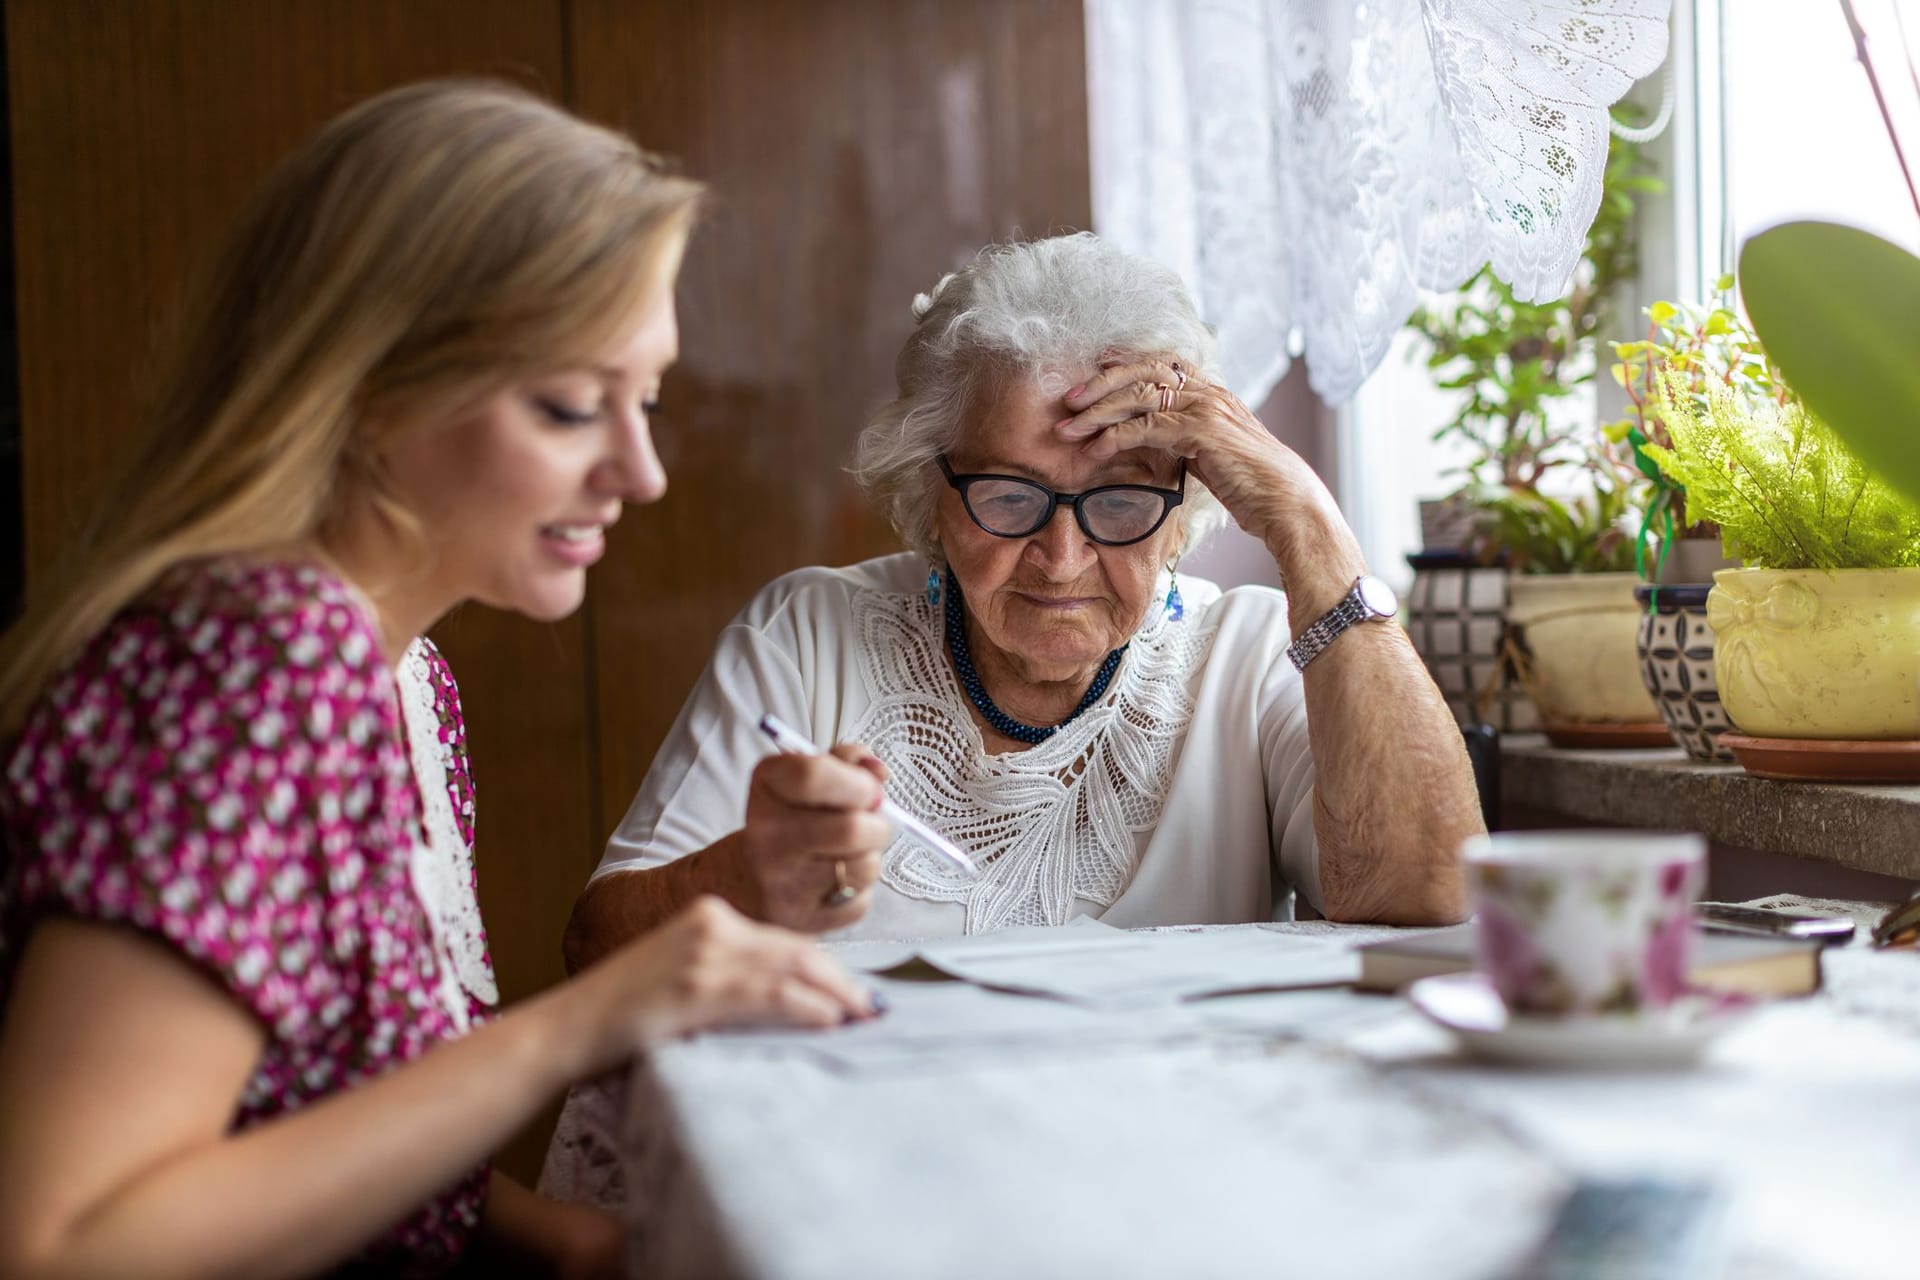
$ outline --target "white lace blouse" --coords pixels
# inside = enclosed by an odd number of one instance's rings
[[[769,711],[820,743],[862,741],[889,765],[892,797],[971,852],[986,872],[978,882],[963,881],[905,835],[889,845],[870,913],[836,938],[900,938],[977,932],[1008,925],[1055,924],[1086,914],[1118,926],[1246,922],[1287,916],[1289,888],[1319,903],[1305,706],[1299,677],[1283,654],[1289,635],[1284,595],[1261,586],[1227,590],[1183,576],[1184,621],[1171,621],[1152,608],[1103,698],[1049,740],[1022,751],[987,754],[946,655],[941,611],[925,600],[925,562],[904,553],[841,569],[803,569],[772,582],[729,624],[594,874],[657,866],[709,845],[741,825],[750,773],[770,749],[756,722]]]

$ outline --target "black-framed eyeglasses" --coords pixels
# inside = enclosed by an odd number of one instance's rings
[[[1128,484],[1102,486],[1079,493],[1059,493],[1036,481],[1022,477],[987,473],[955,474],[945,454],[937,459],[948,484],[960,494],[964,507],[975,524],[988,533],[1001,538],[1027,538],[1047,526],[1060,505],[1071,506],[1080,529],[1091,541],[1108,546],[1128,546],[1152,535],[1184,500],[1185,460],[1181,462],[1177,489]]]

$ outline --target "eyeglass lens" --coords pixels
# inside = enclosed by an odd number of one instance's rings
[[[1001,536],[1018,537],[1035,533],[1051,519],[1054,507],[1053,495],[1042,487],[1017,480],[993,478],[968,481],[963,494],[973,518],[990,532]],[[1164,517],[1167,507],[1164,497],[1140,488],[1116,487],[1092,490],[1081,498],[1079,510],[1088,532],[1106,542],[1128,542],[1144,538]]]

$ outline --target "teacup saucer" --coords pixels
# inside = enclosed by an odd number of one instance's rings
[[[1420,1013],[1453,1035],[1471,1055],[1492,1060],[1546,1066],[1593,1069],[1670,1068],[1692,1064],[1713,1039],[1739,1020],[1751,1005],[1711,995],[1690,996],[1659,1013],[1642,1016],[1610,1015],[1564,1018],[1530,1017],[1510,1014],[1488,980],[1478,972],[1463,972],[1425,978],[1409,986],[1405,995]]]

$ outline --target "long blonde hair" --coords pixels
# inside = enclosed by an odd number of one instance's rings
[[[250,202],[183,311],[143,444],[80,540],[0,649],[0,740],[15,732],[47,681],[121,610],[175,565],[198,557],[259,551],[322,537],[367,502],[405,530],[410,521],[382,484],[382,458],[395,437],[449,402],[475,397],[608,341],[644,293],[673,275],[699,200],[699,184],[669,176],[629,139],[502,84],[449,81],[403,86],[341,114],[278,165]]]

